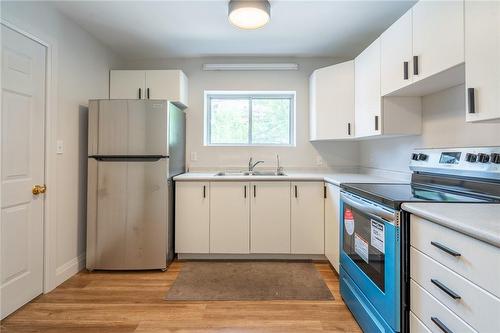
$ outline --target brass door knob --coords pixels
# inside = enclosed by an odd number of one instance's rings
[[[44,185],[34,185],[32,189],[32,193],[33,195],[37,195],[42,194],[46,192],[46,186]]]

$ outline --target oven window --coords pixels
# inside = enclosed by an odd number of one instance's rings
[[[344,211],[343,250],[358,267],[383,291],[385,291],[385,251],[384,246],[385,228],[383,219],[375,219],[366,215],[347,204],[344,204]]]

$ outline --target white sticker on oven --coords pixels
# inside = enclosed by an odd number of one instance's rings
[[[378,250],[383,253],[385,253],[385,227],[383,223],[377,221],[372,219],[371,222],[371,245]]]
[[[369,256],[368,258],[369,252],[369,246],[367,241],[356,233],[354,234],[355,246],[355,251],[367,264],[369,261]]]
[[[345,229],[348,234],[348,235],[352,235],[354,232],[354,226],[355,228],[354,221],[354,217],[352,212],[349,208],[345,208],[344,215],[344,225]]]

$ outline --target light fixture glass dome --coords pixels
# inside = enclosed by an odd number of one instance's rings
[[[236,26],[243,29],[257,29],[267,24],[270,19],[270,3],[266,0],[255,1],[235,0],[230,0],[229,5],[228,15],[231,23]]]

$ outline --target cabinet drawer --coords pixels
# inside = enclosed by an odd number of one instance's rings
[[[412,280],[410,281],[410,306],[411,310],[420,321],[432,332],[441,333],[446,332],[446,328],[452,332],[457,333],[477,332],[452,312],[425,290]]]
[[[413,333],[431,333],[431,331],[415,316],[413,312],[410,312],[410,332]]]
[[[432,222],[426,220],[412,214],[410,226],[410,237],[412,246],[462,276],[498,297],[500,296],[500,264],[500,249],[488,244]]]
[[[500,300],[494,296],[473,284],[444,266],[412,247],[410,251],[411,274],[411,278],[438,300],[475,329],[482,332],[491,332],[500,327]]]

